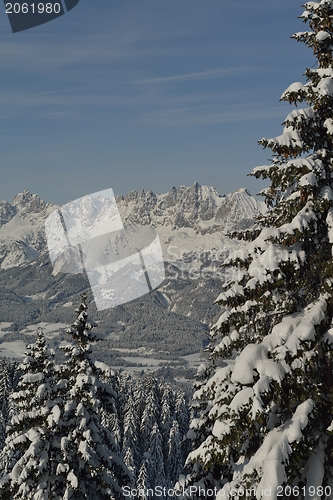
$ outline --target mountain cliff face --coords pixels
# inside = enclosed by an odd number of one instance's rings
[[[44,226],[45,220],[55,208],[53,205],[46,203],[36,195],[25,191],[16,195],[11,203],[4,201],[0,202],[0,268],[6,269],[27,264],[37,259],[40,254],[45,251],[46,245]]]

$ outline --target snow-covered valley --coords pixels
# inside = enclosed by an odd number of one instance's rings
[[[155,370],[162,362],[191,368],[185,357],[200,352],[205,342],[205,335],[215,313],[213,303],[218,295],[225,276],[220,265],[231,250],[240,249],[240,243],[227,237],[227,232],[249,228],[253,223],[254,217],[264,209],[264,204],[256,200],[243,188],[222,197],[214,188],[195,184],[190,187],[173,188],[167,193],[159,195],[143,191],[115,197],[123,224],[149,225],[157,231],[161,242],[167,277],[158,289],[136,300],[113,309],[98,312],[91,301],[91,313],[105,339],[102,346],[96,346],[96,354],[113,366],[126,366],[133,370]],[[38,326],[42,328],[50,344],[57,349],[66,339],[66,325],[72,321],[74,309],[79,299],[79,293],[90,287],[85,275],[54,273],[48,255],[44,227],[46,218],[58,207],[46,203],[37,196],[25,191],[16,196],[11,203],[0,202],[0,270],[3,286],[0,292],[1,319],[3,327],[0,333],[0,356],[22,357],[25,344],[30,341]],[[143,363],[140,354],[136,355],[138,348],[145,351]]]

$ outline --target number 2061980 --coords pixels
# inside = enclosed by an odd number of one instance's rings
[[[53,3],[25,3],[21,4],[17,3],[6,3],[6,14],[18,14],[22,13],[25,14],[32,13],[32,14],[36,13],[43,14],[43,13],[50,14],[59,14],[61,10],[61,4],[57,3],[51,4]]]
[[[299,488],[298,486],[277,486],[277,497],[282,497],[280,496],[289,497],[289,496],[296,497],[300,496],[304,497],[307,492],[309,497],[329,497],[332,491],[330,486],[322,487],[324,486],[311,486]]]

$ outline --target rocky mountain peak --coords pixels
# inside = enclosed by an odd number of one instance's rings
[[[6,201],[1,201],[0,204],[0,227],[8,222],[13,218],[16,213],[16,208]]]
[[[124,197],[117,197],[117,202],[120,213],[124,221],[129,218],[136,223],[145,225],[149,224],[155,227],[168,226],[174,229],[187,228],[193,228],[197,233],[204,234],[214,232],[218,230],[223,232],[231,230],[242,229],[250,226],[256,214],[264,210],[264,204],[254,199],[245,188],[241,188],[226,196],[219,193],[213,186],[201,186],[197,181],[191,186],[173,187],[170,191],[164,194],[156,195],[150,192],[133,192]]]
[[[38,195],[30,193],[27,189],[16,195],[13,200],[11,205],[15,208],[17,213],[23,216],[27,214],[37,213],[36,214],[43,212],[48,205]]]

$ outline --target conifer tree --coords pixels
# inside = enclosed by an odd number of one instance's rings
[[[164,463],[162,443],[162,437],[156,422],[153,427],[151,432],[149,450],[151,469],[151,488],[160,487],[164,487],[166,484],[165,470]]]
[[[89,321],[87,312],[86,295],[82,294],[81,303],[76,311],[77,319],[68,331],[71,335],[74,343],[63,348],[68,358],[64,368],[64,374],[68,381],[64,417],[66,421],[66,432],[61,441],[62,456],[63,460],[61,470],[66,472],[66,484],[63,498],[75,500],[110,500],[110,498],[123,498],[121,486],[126,486],[130,479],[130,473],[121,459],[112,447],[115,443],[109,435],[107,441],[105,429],[101,422],[101,408],[112,408],[113,390],[107,383],[103,382],[99,372],[103,369],[103,364],[95,362],[91,349],[91,344],[99,338],[92,331],[95,324]]]
[[[123,428],[123,446],[122,444],[123,457],[127,457],[128,460],[130,460],[127,464],[130,468],[134,468],[138,470],[141,465],[141,459],[139,447],[139,420],[137,415],[135,402],[133,392],[129,390],[128,395],[128,400],[126,404],[124,409]],[[129,449],[131,452],[129,455]]]
[[[4,464],[3,476],[0,482],[0,494],[2,499],[22,499],[57,500],[61,498],[62,483],[64,479],[57,471],[57,465],[61,459],[60,455],[59,438],[61,426],[59,391],[61,387],[57,381],[56,368],[46,346],[43,333],[40,329],[35,343],[27,346],[26,356],[19,368],[22,374],[16,391],[11,394],[9,401],[14,403],[16,410],[10,421],[9,429],[1,459]]]
[[[150,389],[150,391],[147,395],[146,401],[146,405],[142,415],[140,427],[141,448],[142,452],[148,451],[150,444],[150,438],[153,427],[156,422],[157,404],[155,397],[154,391]]]
[[[108,448],[114,451],[117,455],[121,455],[121,435],[119,419],[119,381],[113,369],[101,362],[96,361],[94,362],[96,373],[100,381],[99,384],[99,395],[101,403],[100,419],[103,431],[104,441]]]
[[[167,471],[167,475],[169,482],[169,486],[173,487],[181,471],[181,461],[180,463],[181,456],[179,426],[177,421],[173,419],[172,425],[170,431],[170,435],[168,443]]]
[[[15,413],[14,402],[10,397],[11,393],[16,389],[19,379],[20,373],[18,369],[18,362],[11,362],[5,358],[0,359],[0,418],[0,450],[4,449],[3,448],[6,437],[6,428],[9,423],[11,416]],[[2,466],[0,457],[0,470]]]
[[[150,482],[150,477],[151,467],[149,454],[145,453],[140,469],[139,469],[137,482],[138,498],[141,500],[148,500],[149,498],[150,491],[149,491],[151,487]]]
[[[2,463],[2,456],[1,451],[3,450],[5,442],[6,436],[6,425],[5,420],[2,414],[0,414],[0,477],[5,464]]]
[[[175,419],[177,420],[179,427],[180,440],[181,454],[181,463],[183,464],[190,450],[189,447],[189,442],[187,438],[187,435],[189,427],[189,406],[187,401],[183,392],[179,392],[176,396],[175,409]]]
[[[117,453],[120,453],[121,449],[121,431],[119,421],[118,411],[115,410],[114,412],[110,414],[105,412],[105,410],[101,413],[105,415],[103,419],[102,420],[102,425],[106,427],[111,434],[112,435],[112,439],[114,442],[114,446],[116,447]]]
[[[147,391],[146,383],[146,379],[143,375],[143,377],[139,377],[136,382],[134,388],[134,392],[133,394],[136,408],[136,412],[139,420],[141,420],[146,405]]]
[[[133,488],[136,482],[138,470],[134,459],[134,454],[133,449],[129,446],[128,445],[125,449],[125,453],[123,455],[123,459],[124,463],[130,472],[131,473],[131,477],[130,486]]]
[[[10,362],[4,358],[0,360],[0,450],[3,449],[6,437],[6,427],[9,422],[9,396],[12,391],[10,380]],[[0,468],[1,466],[1,458],[0,460]]]
[[[271,139],[263,139],[258,143],[272,150],[273,158],[270,165],[255,168],[251,175],[270,180],[270,187],[262,191],[269,209],[258,221],[253,229],[237,236],[246,243],[242,250],[231,255],[225,264],[234,268],[234,276],[217,300],[224,312],[211,330],[210,360],[200,368],[193,405],[196,414],[191,423],[190,435],[193,447],[187,461],[190,472],[187,483],[209,488],[223,488],[224,498],[246,489],[253,492],[246,498],[271,498],[332,498],[333,488],[333,324],[333,265],[332,261],[333,231],[333,2],[329,0],[306,3],[302,19],[310,26],[308,31],[297,33],[292,37],[312,48],[318,67],[305,70],[306,83],[295,82],[283,93],[281,99],[297,106],[285,119],[283,134]]]
[[[168,452],[168,444],[172,422],[172,418],[174,410],[174,400],[172,391],[170,386],[163,381],[161,385],[162,392],[161,403],[160,427],[163,440],[164,455],[165,459],[165,463],[167,462]]]

